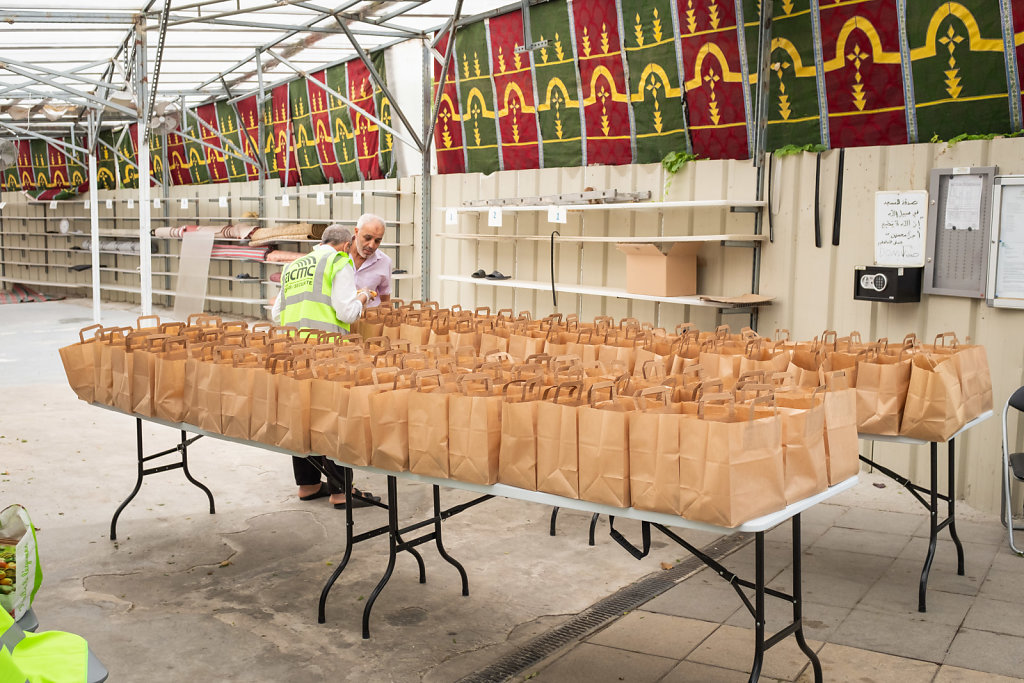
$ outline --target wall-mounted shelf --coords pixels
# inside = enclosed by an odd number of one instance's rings
[[[699,306],[723,309],[738,308],[748,308],[749,305],[726,304],[703,300],[700,295],[677,297],[664,297],[629,293],[624,290],[610,287],[555,283],[555,291],[564,293],[618,298],[693,306]],[[485,278],[473,278],[469,276],[441,275],[439,280],[468,284],[545,291],[551,291],[552,287],[550,282],[511,279],[503,280],[489,280]]]
[[[460,213],[487,213],[493,209],[498,209],[502,212],[530,212],[547,211],[553,208],[564,209],[569,212],[586,211],[614,211],[618,210],[641,211],[696,208],[728,208],[733,211],[742,212],[756,212],[765,207],[767,202],[760,200],[741,200],[716,199],[712,200],[700,200],[597,204],[530,205],[492,206],[470,206],[442,207],[442,212],[453,209]]]
[[[637,243],[644,244],[648,243],[723,242],[764,242],[768,236],[762,235],[735,233],[730,234],[675,236],[652,236],[648,237],[628,236],[621,237],[611,236],[560,236],[556,237],[556,243],[574,242],[611,243]],[[529,235],[450,233],[435,233],[434,237],[445,239],[472,240],[495,240],[542,241],[547,242],[551,240],[551,235]]]

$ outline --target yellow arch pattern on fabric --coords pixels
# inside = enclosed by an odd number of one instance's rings
[[[553,90],[557,89],[562,93],[566,108],[573,108],[579,107],[579,102],[571,98],[566,87],[561,79],[556,77],[550,80],[547,86],[543,102],[537,106],[537,111],[549,111],[551,108],[551,97]]]
[[[995,39],[982,39],[980,32],[980,28],[969,9],[958,3],[950,2],[937,9],[929,23],[926,35],[926,40],[923,46],[910,49],[911,61],[930,58],[937,55],[937,39],[940,23],[948,16],[954,16],[960,19],[967,28],[969,41],[969,50],[973,52],[984,51],[1003,52],[1003,42],[1001,38]]]
[[[638,82],[638,88],[637,92],[631,94],[631,102],[643,102],[645,98],[644,93],[644,85],[649,75],[653,75],[661,81],[665,88],[664,92],[666,98],[678,98],[681,93],[679,87],[673,87],[663,67],[655,63],[649,63],[642,72]]]
[[[614,78],[610,70],[606,66],[602,65],[597,67],[591,75],[590,82],[590,96],[585,98],[583,102],[584,106],[588,106],[594,104],[598,98],[596,92],[596,83],[599,78],[604,77],[608,82],[610,90],[610,97],[613,102],[629,102],[628,93],[617,91]]]
[[[719,63],[722,72],[721,77],[724,82],[737,82],[742,83],[742,73],[733,72],[729,67],[726,57],[718,44],[709,42],[701,46],[696,57],[694,65],[694,77],[685,82],[686,91],[690,91],[702,87],[703,82],[701,74],[704,60],[708,58],[713,58]]]
[[[521,106],[520,112],[524,114],[531,114],[536,113],[536,107],[531,107],[526,105],[524,93],[518,84],[514,82],[510,82],[506,87],[503,95],[502,108],[498,111],[499,118],[508,115],[509,111],[510,94],[515,93]]]

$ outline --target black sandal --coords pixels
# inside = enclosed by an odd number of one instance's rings
[[[312,494],[305,496],[299,496],[300,501],[309,501],[324,497],[331,495],[325,482],[320,482],[320,489],[316,492]]]
[[[371,506],[381,501],[380,496],[376,496],[370,492],[363,492],[357,488],[353,487],[349,496],[349,500],[344,503],[334,503],[334,509],[345,509],[350,502],[353,509],[358,508]]]

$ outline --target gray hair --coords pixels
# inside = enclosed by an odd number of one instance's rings
[[[382,227],[386,228],[386,222],[380,217],[371,213],[364,213],[357,219],[356,226],[355,225],[357,231],[366,225],[372,223],[379,223]]]
[[[352,231],[345,227],[339,224],[333,224],[324,229],[323,233],[321,243],[336,246],[347,242],[351,242],[353,237]]]

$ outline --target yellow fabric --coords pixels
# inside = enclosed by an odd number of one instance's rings
[[[25,633],[24,639],[16,645],[13,654],[15,663],[27,676],[30,683],[83,683],[87,682],[88,662],[88,646],[86,640],[76,634],[58,631],[48,631],[41,633]]]

